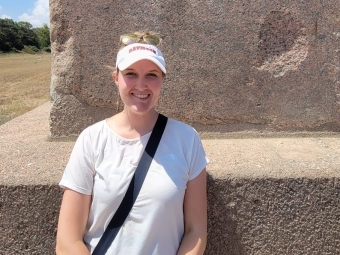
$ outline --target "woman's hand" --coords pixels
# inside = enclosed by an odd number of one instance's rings
[[[88,218],[90,205],[91,201],[91,196],[85,195],[69,189],[65,189],[61,206],[59,217],[57,234],[56,253],[58,255],[90,255],[88,250],[83,241],[83,238]]]
[[[184,216],[185,232],[179,249],[177,255],[202,255],[205,249],[207,240],[207,206],[206,183],[206,169],[204,169],[196,178],[188,182],[187,187],[185,194],[184,201]]]

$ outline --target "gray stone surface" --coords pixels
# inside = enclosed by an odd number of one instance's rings
[[[57,228],[57,222],[62,195],[61,189],[55,185],[48,185],[46,182],[39,185],[0,185],[0,254],[5,255],[54,255],[56,230]]]
[[[266,254],[270,255],[303,254],[340,254],[340,133],[303,133],[299,134],[279,133],[280,137],[274,137],[272,133],[247,133],[230,134],[202,134],[203,142],[206,152],[211,161],[208,167],[208,210],[209,218],[207,255],[249,255]],[[74,138],[62,138],[51,140],[49,136],[48,116],[51,104],[47,103],[40,107],[0,126],[0,254],[12,255],[23,254],[54,254],[56,227],[62,192],[57,185],[74,143]]]
[[[224,179],[216,178],[212,175],[208,180],[209,214],[209,243],[205,254],[218,255],[230,255],[266,254],[271,255],[304,254],[324,254],[331,255],[340,253],[340,230],[339,224],[340,216],[339,203],[340,185],[339,178],[269,178],[265,177],[253,179],[249,178],[238,179],[233,177]]]
[[[149,29],[157,32],[163,37],[162,49],[168,64],[168,75],[163,91],[159,109],[167,115],[200,126],[206,130],[213,128],[224,132],[233,130],[312,131],[340,131],[340,37],[339,22],[340,4],[338,0],[318,1],[264,1],[260,0],[206,1],[194,1],[190,0],[176,1],[161,0],[129,1],[118,0],[114,2],[106,0],[91,1],[77,0],[56,0],[50,2],[51,12],[51,34],[53,55],[51,88],[54,101],[51,111],[51,136],[66,136],[79,133],[86,126],[115,112],[116,92],[110,74],[104,65],[114,65],[119,36],[124,33],[144,29]]]

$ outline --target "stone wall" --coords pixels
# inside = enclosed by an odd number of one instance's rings
[[[199,130],[224,132],[245,130],[298,131],[302,130],[315,131],[340,131],[340,4],[338,0],[319,1],[261,0],[228,0],[202,1],[184,0],[180,1],[158,0],[133,1],[119,0],[114,1],[104,0],[93,1],[75,0],[50,0],[51,16],[51,33],[53,58],[51,91],[53,100],[53,104],[50,115],[51,136],[62,136],[77,135],[83,128],[114,113],[117,95],[107,65],[114,65],[116,53],[119,47],[119,35],[133,31],[145,29],[152,30],[160,34],[163,40],[161,48],[166,58],[168,74],[163,90],[159,110],[168,116],[191,123]]]
[[[208,244],[205,255],[312,255],[316,254],[329,255],[340,254],[340,133],[314,133],[301,136],[236,138],[234,133],[223,139],[202,139],[203,145],[209,158],[207,186],[208,192]],[[57,222],[62,195],[62,191],[58,185],[74,144],[70,138],[62,139],[48,139],[49,130],[48,119],[51,104],[47,103],[27,113],[0,126],[0,207],[0,255],[54,255]]]
[[[322,178],[314,179],[302,178],[280,179],[274,178],[248,179],[218,178],[209,174],[208,183],[209,218],[208,223],[208,243],[205,255],[247,255],[266,254],[270,255],[289,254],[317,254],[332,255],[340,253],[340,221],[339,197],[340,191],[339,178]],[[14,186],[0,185],[0,254],[11,255],[31,255],[35,254],[54,255],[56,230],[62,193],[60,188],[56,185],[26,185]]]

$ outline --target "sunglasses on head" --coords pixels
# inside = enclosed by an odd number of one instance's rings
[[[125,45],[129,45],[135,43],[139,43],[137,42],[143,41],[147,43],[155,46],[159,45],[161,39],[156,36],[147,34],[143,35],[139,35],[132,33],[131,34],[127,34],[123,35],[120,36],[120,41]]]

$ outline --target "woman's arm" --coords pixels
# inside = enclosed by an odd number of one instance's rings
[[[185,193],[184,202],[184,216],[185,232],[179,249],[177,255],[202,255],[205,249],[207,240],[207,207],[206,184],[206,169],[204,169],[196,178],[188,182],[187,188]]]
[[[59,216],[59,219],[57,232],[56,255],[90,255],[88,250],[83,241],[83,238],[88,218],[90,205],[91,201],[91,196],[78,193],[78,192],[69,189],[65,189],[64,193]]]

